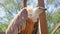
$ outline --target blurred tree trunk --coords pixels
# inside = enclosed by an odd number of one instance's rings
[[[45,11],[39,11],[41,12],[39,16],[40,16],[40,22],[41,34],[48,34],[48,30],[47,26],[46,15]],[[44,5],[44,0],[38,0],[38,7],[41,7],[45,8]]]

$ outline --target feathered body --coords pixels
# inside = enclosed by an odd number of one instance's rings
[[[39,20],[37,20],[39,17],[40,9],[43,9],[38,7],[36,8],[27,7],[29,8],[23,8],[14,18],[8,27],[6,31],[6,34],[36,34],[37,33],[38,25],[37,21]]]
[[[25,29],[25,30],[22,31],[21,34],[37,34],[38,28],[38,21],[39,15],[41,12],[40,13],[41,9],[39,7],[35,8],[29,7],[27,8],[28,14],[28,16],[27,25]],[[43,9],[42,8],[42,10],[43,10]]]

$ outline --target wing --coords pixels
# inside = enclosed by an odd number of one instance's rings
[[[21,9],[21,10],[14,18],[11,22],[6,31],[6,34],[19,34],[17,33],[22,31],[20,30],[24,30],[26,26],[26,21],[28,17],[28,14],[26,9],[25,8]]]
[[[19,31],[20,33],[20,29],[23,30],[25,29],[26,25],[27,22],[26,22],[28,18],[28,14],[26,9],[24,7],[21,13],[20,18],[21,19],[19,19],[21,23],[19,25]],[[20,25],[21,25],[21,26],[20,27]]]

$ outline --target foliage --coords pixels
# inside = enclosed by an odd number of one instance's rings
[[[0,31],[5,32],[10,22],[13,18],[18,12],[22,7],[21,6],[21,0],[5,0],[1,3],[0,4],[0,8],[3,8],[4,12],[5,13],[7,13],[2,17],[0,17]],[[1,14],[1,16],[2,16],[2,15]]]
[[[9,24],[8,22],[6,23],[2,24],[4,23],[0,23],[0,32],[5,32]]]
[[[60,4],[59,0],[47,0],[47,6],[46,4],[47,9],[46,16],[47,14],[46,18],[47,17],[48,29],[49,34],[51,34],[51,33],[53,29],[56,25],[56,24],[60,22],[60,7],[59,9],[60,5],[59,2]],[[58,32],[59,34],[59,31]],[[56,33],[55,32],[55,34],[56,34]]]

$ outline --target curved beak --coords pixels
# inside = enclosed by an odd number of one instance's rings
[[[38,8],[41,10],[48,10],[46,8],[40,7]]]

